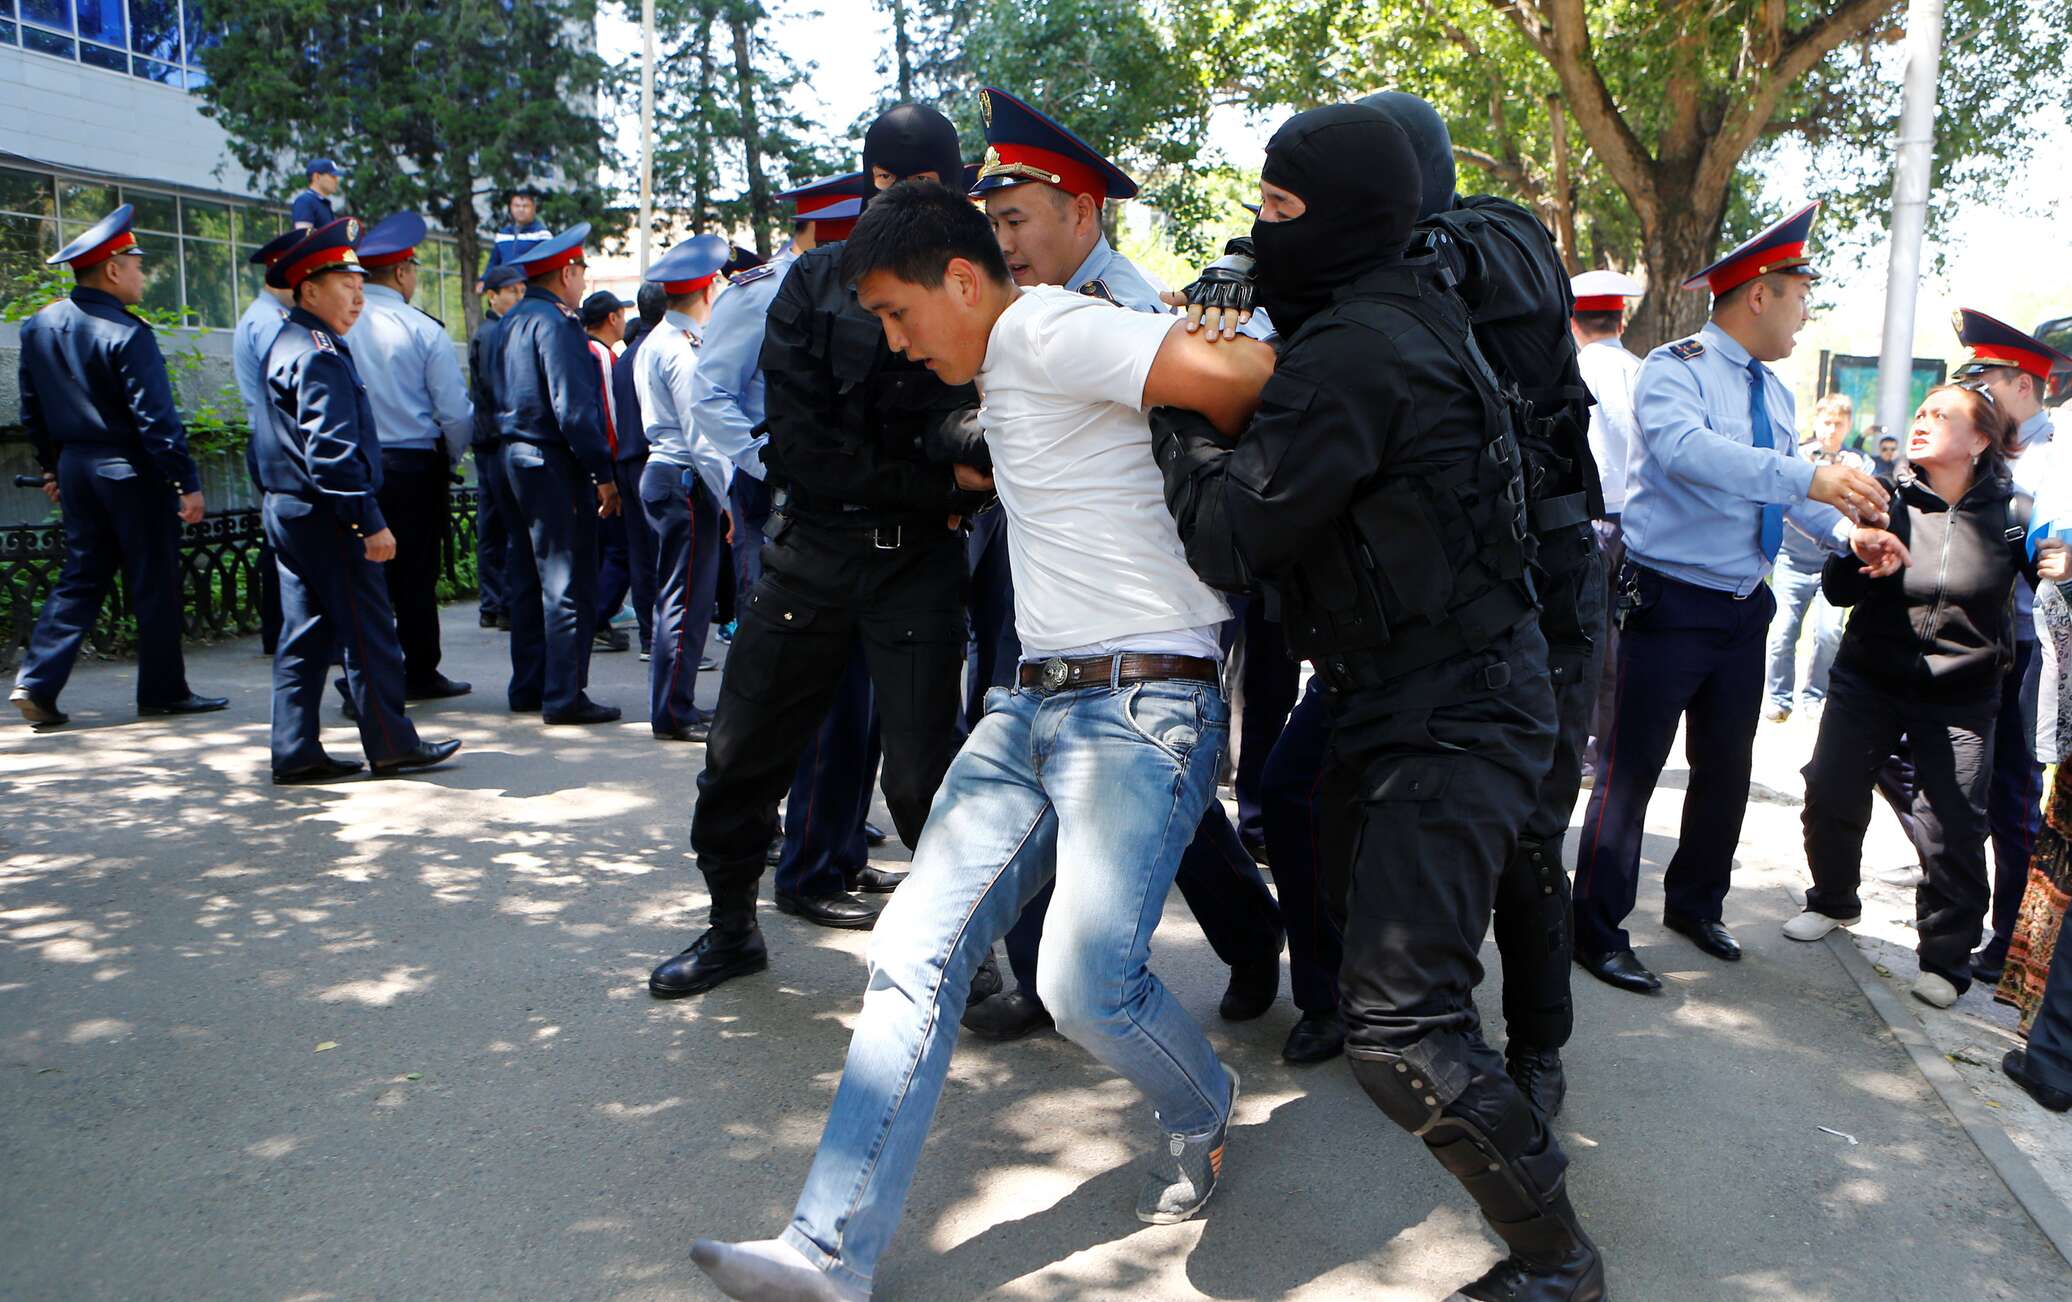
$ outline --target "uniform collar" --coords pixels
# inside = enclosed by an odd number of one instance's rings
[[[686,333],[694,341],[702,342],[702,329],[695,320],[686,313],[674,310],[665,311],[664,323]]]
[[[398,290],[386,285],[368,283],[363,286],[363,294],[370,302],[378,299],[387,302],[391,302],[396,306],[406,306],[407,302]]]
[[[2054,431],[2054,425],[2048,409],[2042,409],[2020,424],[2018,432],[2021,441],[2024,446],[2050,441]]]
[[[1086,258],[1063,287],[1077,292],[1090,281],[1100,279],[1116,255],[1103,234],[1097,234],[1096,241]]]
[[[1698,334],[1711,347],[1736,366],[1745,369],[1753,358],[1746,348],[1714,322],[1708,320]]]
[[[542,286],[529,284],[521,303],[526,302],[539,301],[549,306],[559,314],[573,320],[578,319],[574,311],[566,306],[560,298]]]
[[[329,324],[308,311],[298,306],[290,309],[286,318],[288,322],[311,330],[321,332],[343,351],[345,346],[345,340],[334,331]]]
[[[71,290],[69,296],[76,302],[83,304],[97,304],[111,306],[120,311],[127,311],[126,307],[116,296],[98,288],[80,285],[75,285]]]

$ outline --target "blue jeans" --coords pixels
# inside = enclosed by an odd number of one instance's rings
[[[1228,704],[1212,684],[1164,680],[1054,693],[993,688],[982,717],[949,769],[935,798],[908,877],[882,914],[871,940],[869,980],[841,1079],[811,1170],[784,1238],[835,1279],[866,1289],[898,1223],[944,1081],[974,971],[1031,898],[1055,877],[1054,898],[1042,939],[1039,993],[1060,1030],[1147,1094],[1163,1131],[1197,1135],[1221,1125],[1230,1105],[1228,1081],[1201,1029],[1148,969],[1149,946],[1179,861],[1212,794],[1229,727]]]
[[[1827,693],[1830,674],[1844,630],[1840,613],[1821,596],[1819,568],[1809,572],[1795,566],[1788,553],[1779,553],[1770,581],[1778,605],[1770,627],[1767,651],[1767,698],[1771,704],[1788,710],[1793,702],[1797,652],[1803,625],[1810,623],[1815,644],[1804,694],[1806,703],[1822,702]]]

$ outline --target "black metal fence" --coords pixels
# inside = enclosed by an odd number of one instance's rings
[[[263,532],[261,512],[253,508],[206,516],[200,523],[183,527],[180,560],[186,632],[190,638],[207,639],[247,635],[260,631],[262,593],[260,554]],[[15,665],[46,599],[59,578],[65,555],[63,528],[58,523],[0,528],[0,625],[8,630],[0,646],[0,667]],[[451,523],[441,553],[441,598],[454,598],[474,592],[476,580],[474,539],[478,489],[468,485],[451,491]],[[124,578],[119,578],[89,641],[100,654],[127,654],[134,645],[134,624]]]

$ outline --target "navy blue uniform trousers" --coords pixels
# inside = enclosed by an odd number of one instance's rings
[[[2072,1092],[2072,944],[2061,941],[2055,946],[2042,1000],[2028,1035],[2026,1055],[2030,1067],[2047,1083],[2062,1091]]]
[[[1585,815],[1574,883],[1575,948],[1598,955],[1632,947],[1623,923],[1635,904],[1647,807],[1673,744],[1680,720],[1686,722],[1687,783],[1679,841],[1664,875],[1665,911],[1701,921],[1720,921],[1748,798],[1753,743],[1763,693],[1767,628],[1777,603],[1766,585],[1744,598],[1667,578],[1627,562],[1639,596],[1620,630],[1612,734],[1601,752],[1602,766]]]
[[[378,762],[414,749],[420,739],[404,712],[404,667],[382,566],[366,559],[363,539],[342,526],[326,507],[289,495],[269,493],[264,498],[264,529],[279,561],[284,622],[274,661],[271,725],[272,764],[277,773],[304,768],[322,761],[320,710],[329,665],[342,658],[347,694],[354,706],[363,747],[369,760]]]
[[[639,506],[641,485],[649,458],[645,454],[614,462],[614,476],[622,506],[623,529],[626,549],[626,572],[621,582],[606,582],[606,575],[600,578],[599,622],[608,621],[630,594],[638,628],[641,651],[650,651],[653,643],[653,625],[659,564],[656,539],[645,512]]]
[[[984,697],[991,687],[1010,687],[1020,659],[1020,643],[1014,617],[1015,597],[1003,511],[997,507],[978,516],[966,544],[972,578],[969,611],[971,639],[968,655],[964,722],[967,733],[984,713]]]
[[[397,639],[403,650],[406,691],[427,687],[440,677],[441,650],[438,592],[443,553],[450,526],[449,464],[442,450],[433,449],[382,448],[383,483],[377,497],[383,516],[397,540],[397,557],[382,567],[395,617]]]
[[[1987,799],[1987,813],[1994,858],[1991,910],[1993,948],[2002,952],[2013,935],[2027,883],[2031,856],[2042,823],[2042,766],[2035,758],[2034,677],[2039,659],[2036,639],[2018,638],[2014,665],[2004,680],[1994,740],[1993,769]]]
[[[644,472],[638,504],[657,549],[657,573],[650,672],[650,719],[655,730],[669,730],[687,726],[706,717],[693,700],[712,619],[719,571],[720,509],[695,472],[658,458],[650,458]]]
[[[1300,684],[1300,664],[1290,655],[1280,621],[1267,617],[1265,600],[1256,597],[1232,600],[1243,631],[1244,647],[1241,671],[1242,708],[1239,723],[1238,759],[1233,785],[1239,812],[1238,827],[1241,840],[1249,846],[1264,842],[1263,783],[1268,760],[1297,701]]]
[[[507,494],[499,450],[496,444],[475,444],[473,450],[476,468],[477,492],[475,534],[478,586],[478,611],[481,616],[493,618],[508,613],[509,531],[507,509],[500,500]]]
[[[61,572],[32,633],[16,682],[41,699],[55,700],[65,685],[120,566],[138,630],[137,699],[140,705],[168,704],[189,696],[182,650],[182,591],[178,554],[180,530],[175,489],[154,470],[107,449],[64,447],[59,454],[58,475],[66,553]]]
[[[1346,802],[1325,789],[1335,770],[1330,766],[1329,708],[1314,680],[1295,706],[1263,766],[1261,781],[1261,825],[1288,940],[1292,999],[1305,1014],[1337,1010],[1340,998],[1339,972],[1343,957],[1342,910],[1333,904],[1323,887],[1325,862],[1342,861],[1351,846],[1327,844],[1327,837],[1343,832],[1344,819],[1325,818],[1326,812]]]
[[[809,898],[847,890],[869,861],[864,829],[874,788],[880,740],[872,686],[860,641],[854,647],[826,719],[801,758],[791,786],[784,821],[784,848],[772,882],[779,893]]]
[[[508,609],[512,622],[510,649],[513,671],[507,695],[512,710],[557,713],[576,708],[587,685],[594,632],[597,531],[597,494],[568,448],[512,440],[502,445],[503,497],[501,504],[513,526],[510,552]]]

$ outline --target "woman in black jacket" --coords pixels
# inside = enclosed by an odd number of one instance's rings
[[[1854,607],[1838,653],[1814,754],[1806,768],[1805,844],[1813,882],[1804,912],[1786,925],[1786,936],[1810,941],[1861,919],[1858,895],[1862,842],[1870,814],[1873,777],[1903,736],[1910,742],[1917,776],[1914,812],[1927,875],[1916,896],[1920,975],[1911,992],[1925,1002],[1947,1008],[1970,983],[1970,954],[1980,935],[1988,902],[1986,797],[2002,677],[2013,661],[2012,590],[2021,577],[2037,578],[2016,524],[2027,517],[2027,498],[2017,499],[2005,464],[2016,439],[2016,423],[1981,390],[1941,385],[1930,392],[1912,421],[1907,468],[1899,474],[1890,532],[1904,544],[1905,566],[1894,556],[1871,566],[1843,556],[1829,561],[1822,589],[1834,606]],[[2064,565],[2063,544],[2046,544],[2040,559],[2054,569]]]

